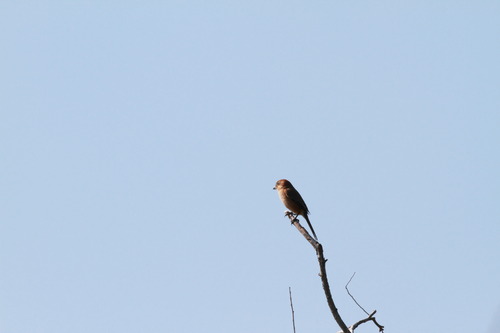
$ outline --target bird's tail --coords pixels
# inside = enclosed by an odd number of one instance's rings
[[[304,215],[303,215],[307,222],[315,239],[318,240],[318,239],[314,230],[311,223],[310,222],[309,217],[308,219],[307,213]]]

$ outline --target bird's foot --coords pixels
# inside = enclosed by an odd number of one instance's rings
[[[285,211],[285,216],[289,218],[290,219],[292,224],[295,222],[296,222],[300,221],[297,219],[297,215],[290,211]]]

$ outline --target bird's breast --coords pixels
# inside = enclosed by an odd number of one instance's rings
[[[289,197],[286,189],[283,189],[279,191],[279,195],[281,200],[287,209],[291,210],[293,213],[298,214],[302,214],[302,210],[300,206],[293,200]]]

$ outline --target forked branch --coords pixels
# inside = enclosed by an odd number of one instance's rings
[[[308,231],[299,223],[299,221],[292,212],[287,212],[286,216],[290,219],[292,223],[311,245],[315,249],[320,268],[320,275],[324,292],[327,300],[327,303],[333,316],[343,333],[353,333],[358,326],[368,321],[372,321],[379,327],[379,332],[383,332],[384,327],[378,324],[373,316],[376,311],[369,315],[369,317],[361,320],[356,323],[349,328],[347,326],[341,317],[335,304],[332,296],[327,276],[326,267],[327,259],[324,258],[323,249],[321,244],[309,235]]]

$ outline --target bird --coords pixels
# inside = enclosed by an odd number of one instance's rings
[[[279,196],[284,205],[295,214],[296,214],[295,219],[299,214],[303,216],[307,222],[313,234],[315,239],[318,240],[316,234],[308,217],[309,211],[306,204],[300,194],[287,179],[281,179],[276,182],[276,184],[273,189],[278,191]]]

